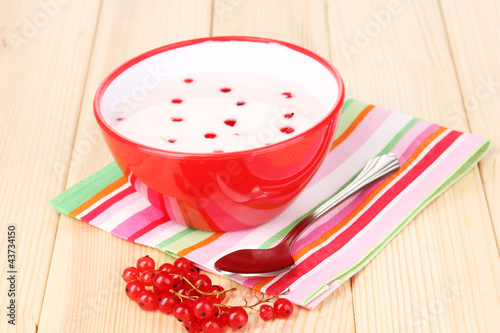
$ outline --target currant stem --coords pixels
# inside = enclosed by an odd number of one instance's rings
[[[240,307],[256,310],[253,308],[263,303],[266,303],[271,301],[276,298],[283,295],[284,293],[283,294],[275,295],[265,299],[264,296],[264,294],[260,294],[262,295],[260,299],[257,296],[257,302],[254,304],[250,305],[249,306],[247,301],[245,298],[245,305]]]
[[[271,301],[273,300],[289,293],[290,291],[288,288],[286,291],[280,294],[274,295],[267,298],[266,299],[263,293],[261,293],[260,299],[258,295],[254,296],[257,298],[257,302],[254,304],[249,305],[247,300],[246,299],[244,300],[245,304],[242,306],[232,306],[224,304],[214,304],[215,306],[220,307],[225,307],[229,308],[234,307],[238,307],[247,308],[256,311],[260,311],[254,308],[264,303],[272,302]]]
[[[273,300],[289,293],[291,289],[287,289],[287,290],[279,294],[275,295],[265,298],[264,294],[260,292],[260,297],[256,294],[257,301],[253,304],[249,305],[247,299],[244,300],[245,304],[242,306],[232,306],[220,303],[215,303],[214,306],[221,308],[227,308],[238,307],[247,308],[255,311],[259,311],[254,308],[261,304],[270,302]],[[179,276],[190,286],[198,293],[203,296],[218,296],[226,293],[230,291],[235,291],[238,289],[234,287],[230,289],[225,290],[218,292],[214,292],[208,293],[202,291],[195,286],[185,277],[181,275],[177,274],[170,274]],[[178,293],[172,289],[168,290],[175,296],[178,296],[181,300],[185,299],[196,300],[201,296],[189,296],[183,295]]]
[[[186,298],[191,300],[195,300],[199,297],[197,296],[189,296],[183,295],[171,289],[169,290],[174,296],[178,296],[181,300],[181,302],[183,298]]]
[[[195,286],[185,277],[181,275],[175,274],[170,274],[172,275],[176,275],[182,277],[183,280],[187,283],[197,292],[203,295],[215,296],[219,296],[228,292],[237,290],[238,289],[234,287],[230,289],[225,290],[218,292],[212,292],[210,293],[204,292],[199,289]]]

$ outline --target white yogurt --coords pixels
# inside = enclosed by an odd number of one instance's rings
[[[144,145],[164,150],[191,153],[214,153],[231,152],[252,149],[283,141],[299,134],[311,127],[325,116],[328,110],[308,91],[294,84],[275,78],[253,74],[224,72],[222,73],[204,73],[181,78],[172,78],[152,92],[156,103],[138,108],[125,115],[120,115],[110,121],[115,131],[128,138]]]

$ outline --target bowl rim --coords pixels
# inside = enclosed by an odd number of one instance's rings
[[[290,145],[302,140],[311,133],[324,126],[341,111],[345,95],[345,90],[344,83],[338,70],[325,59],[316,53],[295,44],[279,40],[260,37],[246,36],[219,36],[215,37],[207,37],[187,40],[165,45],[151,50],[141,54],[125,62],[110,73],[102,82],[99,86],[94,97],[93,106],[94,115],[99,126],[105,133],[123,144],[129,145],[149,154],[173,158],[191,159],[192,158],[206,159],[237,158],[276,151]],[[210,41],[226,42],[233,41],[255,42],[266,43],[276,43],[301,53],[315,60],[331,72],[338,85],[338,96],[333,106],[323,119],[303,132],[291,138],[266,146],[238,151],[226,152],[216,154],[210,153],[199,153],[171,151],[148,146],[132,140],[122,135],[116,131],[105,121],[100,108],[102,98],[108,87],[118,76],[131,67],[140,62],[155,55],[174,49]]]

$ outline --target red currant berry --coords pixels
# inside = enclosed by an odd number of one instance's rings
[[[280,128],[280,130],[281,132],[286,134],[290,134],[294,132],[294,128],[289,126],[287,126]]]
[[[126,268],[125,268],[122,274],[122,278],[123,278],[125,282],[129,282],[138,278],[140,274],[139,270],[135,267],[131,266]]]
[[[218,285],[214,285],[211,287],[215,288],[220,292],[224,291],[224,288],[222,286]]]
[[[217,317],[221,319],[224,325],[224,326],[228,326],[228,321],[229,316],[227,311],[223,311],[225,312],[221,312]]]
[[[234,127],[236,123],[236,120],[234,119],[226,119],[224,122],[227,126]]]
[[[182,302],[183,300],[183,298],[182,297],[177,294],[179,294],[184,295],[178,292],[178,288],[175,288],[171,290],[175,293],[173,293],[174,300],[178,303]]]
[[[185,258],[181,257],[181,258],[176,259],[173,265],[176,269],[180,270],[185,272],[189,270],[191,266],[191,264],[189,260]]]
[[[174,272],[175,268],[172,264],[168,263],[164,263],[159,267],[158,271],[164,271],[168,273]]]
[[[274,312],[277,318],[287,318],[291,316],[294,308],[292,303],[287,299],[284,298],[280,298],[275,301],[274,306]]]
[[[274,310],[272,306],[267,304],[263,304],[260,308],[260,318],[262,318],[265,322],[274,318]]]
[[[128,282],[125,289],[127,296],[131,299],[135,301],[139,293],[146,290],[145,286],[143,282],[139,280],[133,280],[129,282]]]
[[[147,311],[152,311],[157,309],[158,307],[158,300],[156,296],[153,292],[149,290],[145,290],[138,294],[136,300],[140,308]]]
[[[194,318],[194,315],[192,306],[192,302],[186,301],[181,302],[176,305],[175,305],[173,313],[175,318],[179,321],[182,322],[187,321]]]
[[[186,296],[192,297],[196,296],[200,297],[201,295],[194,289],[190,286],[187,286],[187,290],[188,289],[186,293]]]
[[[183,322],[184,326],[189,333],[197,333],[202,332],[201,322],[199,319],[195,318]]]
[[[153,287],[153,279],[154,277],[156,272],[153,270],[147,270],[141,273],[141,280],[144,282],[145,286],[151,287],[152,285]]]
[[[146,256],[139,258],[136,265],[138,269],[141,273],[149,269],[150,270],[154,270],[155,268],[155,263],[154,259],[153,259],[147,255]]]
[[[158,298],[159,305],[158,303],[158,306],[159,310],[164,313],[169,314],[173,313],[174,309],[174,308],[178,303],[174,298],[173,294],[169,293],[167,293]]]
[[[292,113],[287,113],[283,116],[287,119],[291,119],[294,115],[293,111]]]
[[[191,270],[184,273],[186,274],[184,275],[188,280],[189,281],[192,283],[196,278],[199,275],[197,271],[196,270],[192,271]]]
[[[222,303],[226,296],[225,293],[220,293],[222,294],[215,295],[211,295],[205,296],[210,299],[215,303],[219,304]],[[224,288],[220,286],[216,285],[214,285],[206,292],[209,293],[219,293],[224,291]]]
[[[224,328],[224,323],[220,318],[214,317],[210,317],[202,320],[202,329],[204,333],[219,333],[223,332]]]
[[[172,288],[173,288],[174,283],[173,278],[169,273],[162,271],[160,271],[155,274],[153,278],[153,287],[160,292],[167,292]]]
[[[192,288],[191,286],[184,284],[174,288],[173,291],[174,291],[178,294],[191,297],[191,296],[195,296],[195,292]],[[174,294],[174,298],[179,301],[180,301],[181,297],[179,296],[175,296]]]
[[[231,307],[228,311],[228,326],[234,329],[240,329],[244,327],[247,324],[248,320],[248,315],[246,311],[241,307]]]
[[[162,291],[158,289],[158,288],[153,285],[152,289],[148,289],[151,290],[152,290],[156,296],[160,297],[161,296],[162,296],[168,292],[166,292]]]
[[[193,285],[201,291],[203,292],[207,292],[212,285],[212,283],[211,278],[204,274],[199,274],[192,283],[193,283]]]
[[[199,319],[203,319],[209,317],[214,313],[215,307],[213,302],[205,297],[201,297],[199,298],[193,302],[193,309],[195,317]]]
[[[173,287],[177,287],[183,284],[184,284],[184,280],[182,276],[184,275],[184,272],[180,271],[177,269],[174,270],[174,271],[170,273],[170,275],[173,281]]]
[[[158,289],[158,288],[153,285],[153,292],[154,292],[156,296],[160,297],[164,297],[163,296],[170,293],[170,290],[166,291],[162,291]]]

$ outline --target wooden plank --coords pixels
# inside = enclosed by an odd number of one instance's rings
[[[214,6],[213,35],[246,35],[272,38],[287,41],[307,48],[328,59],[329,55],[329,44],[325,8],[325,3],[321,1],[280,0],[276,1],[261,0],[257,1],[215,0]],[[279,321],[267,323],[262,329],[259,325],[249,330],[253,332],[302,332],[306,331],[323,332],[345,332],[354,331],[354,323],[350,283],[347,283],[323,301],[318,308],[312,311],[301,308],[297,310],[298,314],[288,319],[284,331]]]
[[[500,261],[478,168],[474,169],[426,208],[368,265],[352,279],[356,330],[362,332],[406,332],[437,331],[464,332],[495,331],[500,313],[499,301]],[[345,78],[348,95],[441,124],[446,124],[446,112],[454,102],[461,102],[461,95],[439,7],[437,1],[369,1],[353,1],[348,4],[327,0],[331,58]],[[457,130],[468,131],[467,122],[454,125]]]
[[[246,35],[278,39],[303,46],[326,58],[329,58],[328,30],[326,28],[326,20],[325,5],[323,0],[316,0],[304,2],[295,0],[291,1],[281,0],[266,1],[222,0],[214,0],[213,35]]]
[[[160,262],[172,261],[169,256],[153,249],[127,242],[102,231],[61,215],[54,247],[54,251],[39,327],[39,332],[118,332],[157,331],[180,332],[184,329],[173,317],[164,315],[159,312],[149,313],[141,310],[125,296],[123,283],[121,279],[121,270],[145,254],[149,254]],[[80,151],[81,163],[76,163],[69,173],[67,187],[71,186],[101,168],[112,160],[108,150],[100,134],[92,112],[92,101],[98,85],[109,72],[129,58],[156,47],[181,40],[206,36],[210,31],[212,2],[203,0],[175,1],[131,1],[116,0],[103,2],[95,43],[82,105],[74,147],[75,152]],[[79,157],[74,156],[73,162]]]
[[[471,1],[459,2],[443,0],[440,1],[452,55],[454,60],[462,95],[462,99],[454,103],[447,112],[448,120],[451,125],[462,122],[467,122],[473,132],[491,139],[491,147],[487,155],[482,160],[479,165],[482,178],[496,235],[497,244],[500,244],[500,208],[498,204],[500,197],[498,190],[500,186],[500,165],[498,161],[500,149],[500,133],[497,128],[500,123],[500,64],[497,59],[500,52],[500,41],[495,34],[500,30],[500,2],[493,0],[475,2]],[[461,110],[462,114],[457,114],[456,110]]]
[[[58,221],[58,215],[46,202],[62,191],[65,185],[86,76],[100,4],[100,0],[80,1],[46,1],[26,0],[22,1],[1,1],[0,6],[0,99],[2,103],[0,130],[0,168],[2,172],[0,179],[0,243],[3,257],[0,263],[2,273],[0,301],[2,308],[1,332],[35,332],[38,326]],[[15,292],[16,302],[16,326],[8,325],[5,309],[12,298],[8,295],[7,272],[11,270],[17,271]],[[6,261],[7,249],[7,224],[16,224],[17,237],[15,266],[12,270]]]

